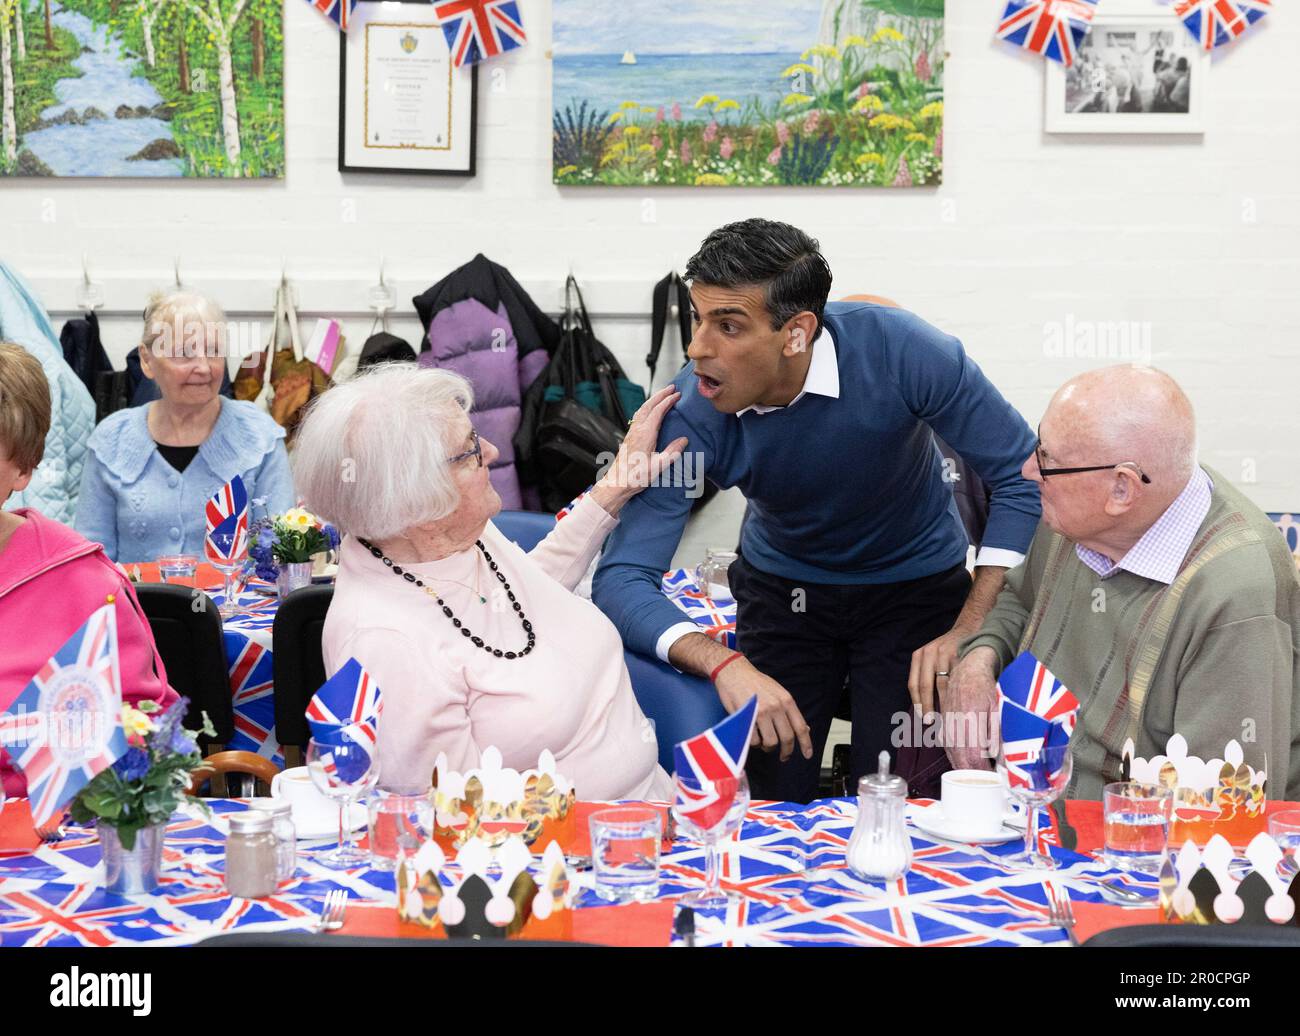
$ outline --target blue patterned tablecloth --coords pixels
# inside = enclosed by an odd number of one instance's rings
[[[910,874],[892,883],[857,880],[845,867],[845,850],[856,815],[855,802],[832,798],[807,805],[763,803],[752,805],[738,835],[724,846],[722,882],[740,896],[729,910],[697,915],[697,944],[718,946],[803,945],[932,945],[1039,946],[1068,944],[1066,931],[1048,923],[1045,872],[1016,872],[1000,861],[1019,844],[980,847],[942,843],[913,830],[914,861]],[[260,900],[231,899],[223,888],[225,814],[247,807],[235,800],[210,800],[216,815],[210,820],[177,814],[169,830],[164,849],[164,883],[155,894],[127,899],[103,892],[99,845],[93,831],[73,828],[63,842],[20,855],[0,853],[0,945],[86,946],[132,944],[184,944],[236,929],[264,931],[310,930],[330,889],[344,887],[353,902],[395,903],[393,874],[365,867],[334,872],[315,861],[333,842],[301,842],[297,874],[272,897]],[[1131,881],[1092,859],[1048,844],[1050,832],[1043,842],[1061,866],[1051,876],[1077,901],[1098,901],[1098,881]],[[660,897],[671,897],[703,886],[704,854],[700,847],[679,839],[662,857]],[[574,900],[577,909],[603,903],[588,886]],[[588,871],[574,880],[590,886]]]

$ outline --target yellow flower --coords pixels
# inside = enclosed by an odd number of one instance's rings
[[[873,44],[885,41],[890,41],[903,42],[905,38],[902,33],[888,26],[877,29],[871,40]]]
[[[621,111],[617,111],[609,115],[608,122],[612,124],[617,122],[622,119],[624,113]]]
[[[636,101],[625,101],[620,106],[621,110],[625,111],[641,107],[640,103]]]
[[[825,44],[819,44],[805,50],[801,55],[802,60],[807,61],[810,56],[817,56],[826,58],[839,59],[840,53],[836,47]]]
[[[915,125],[909,121],[891,113],[878,115],[872,123],[873,128],[885,131],[889,131],[898,129],[915,130]]]
[[[805,62],[799,62],[790,66],[781,73],[782,78],[792,76],[802,72],[806,72],[810,74],[816,74],[816,69]]]
[[[879,111],[883,109],[883,101],[877,96],[873,94],[867,94],[858,100],[853,107],[852,111],[856,113],[862,114],[874,111]]]
[[[729,182],[723,175],[709,173],[698,175],[694,182],[695,186],[727,186]]]
[[[905,138],[906,141],[913,142],[926,142],[928,139],[924,133],[916,132],[908,134]]]
[[[635,137],[641,133],[641,130],[638,126],[630,125],[625,127],[623,132],[625,136]]]
[[[643,106],[640,109],[641,113],[654,115],[657,111],[657,109],[651,107]]]
[[[870,42],[860,35],[854,34],[845,38],[842,45],[845,49],[852,47],[868,47]]]
[[[608,150],[602,158],[600,164],[602,167],[619,158],[618,147],[616,146]]]
[[[869,152],[858,156],[855,160],[856,164],[861,166],[872,165],[884,165],[884,157],[880,153],[874,152]]]
[[[578,167],[574,165],[566,165],[556,170],[555,176],[564,176],[577,171]]]
[[[648,144],[643,144],[638,147],[638,152],[643,153],[653,153],[655,150],[654,145],[646,143]]]
[[[314,515],[300,508],[294,508],[284,514],[280,518],[280,522],[291,529],[304,531],[317,525],[317,520]]]
[[[739,110],[740,106],[738,102],[732,99],[726,99],[719,102],[715,108],[715,112],[719,112],[727,110]]]
[[[156,728],[151,719],[144,713],[128,704],[122,703],[120,714],[122,726],[128,737],[134,736],[140,738],[147,734],[152,733]]]
[[[941,118],[944,113],[944,103],[941,101],[934,101],[924,106],[918,113],[918,118],[924,119],[937,118]]]
[[[792,93],[787,95],[782,101],[782,106],[790,106],[807,103],[813,100],[811,96],[800,93]]]
[[[705,94],[700,97],[694,106],[697,110],[708,105],[716,104],[720,99],[718,95],[714,94]]]

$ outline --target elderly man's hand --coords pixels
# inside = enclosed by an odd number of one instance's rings
[[[941,697],[947,685],[960,642],[979,630],[958,624],[949,631],[913,652],[908,681],[908,687],[913,706],[921,709],[923,717],[932,713],[936,710],[936,689]]]
[[[685,437],[677,438],[660,452],[655,449],[663,419],[680,397],[680,393],[669,384],[647,399],[634,415],[619,451],[609,468],[594,488],[593,493],[603,508],[612,515],[630,498],[654,483],[662,470],[672,464],[681,454],[688,442]]]
[[[956,663],[941,694],[945,739],[960,742],[944,746],[953,767],[961,769],[992,769],[992,755],[996,755],[996,745],[979,743],[986,740],[984,732],[990,730],[990,718],[996,708],[997,696],[995,681],[996,653],[989,647],[977,647]]]

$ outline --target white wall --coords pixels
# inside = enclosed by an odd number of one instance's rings
[[[1299,420],[1294,399],[1300,380],[1300,84],[1289,65],[1300,48],[1300,19],[1288,4],[1216,61],[1204,138],[1053,137],[1043,134],[1043,61],[991,38],[1002,0],[948,0],[946,183],[938,190],[559,190],[550,183],[550,0],[520,0],[531,43],[483,69],[480,96],[479,175],[471,181],[337,173],[337,29],[300,0],[286,2],[287,177],[282,183],[7,181],[0,185],[0,254],[34,282],[59,324],[74,308],[83,252],[106,293],[105,336],[116,361],[133,342],[148,287],[170,282],[175,255],[185,280],[214,293],[234,316],[267,316],[283,260],[298,289],[302,314],[339,316],[354,349],[367,335],[366,290],[376,279],[380,254],[403,301],[479,251],[511,268],[545,308],[558,308],[564,275],[571,265],[584,285],[601,334],[636,377],[643,376],[651,285],[673,265],[680,267],[709,228],[756,214],[797,223],[821,239],[841,293],[868,291],[893,297],[959,337],[1007,397],[1035,424],[1055,386],[1097,360],[1048,356],[1045,325],[1087,321],[1148,323],[1153,361],[1181,380],[1198,408],[1203,456],[1269,510],[1300,509]],[[732,540],[740,505],[735,500],[712,505],[690,548]],[[394,329],[415,341],[419,327],[408,305]]]

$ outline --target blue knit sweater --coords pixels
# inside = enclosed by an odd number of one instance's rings
[[[164,554],[187,553],[203,558],[206,501],[237,473],[244,479],[250,500],[265,497],[267,513],[277,514],[294,507],[295,497],[284,440],[285,432],[274,420],[251,403],[224,399],[217,422],[184,473],[178,472],[161,456],[145,422],[149,405],[118,411],[105,418],[90,436],[74,528],[88,539],[102,543],[109,557],[121,563],[149,562]]]
[[[660,445],[687,436],[687,453],[698,454],[708,477],[723,488],[739,486],[750,504],[740,543],[746,559],[760,570],[793,580],[845,585],[901,582],[936,574],[964,561],[967,541],[931,430],[947,441],[993,490],[983,546],[1025,553],[1041,515],[1037,485],[1022,479],[1019,469],[1036,444],[1030,428],[965,353],[960,343],[904,310],[854,302],[828,304],[823,321],[833,337],[839,377],[839,398],[808,393],[782,411],[721,414],[699,394],[691,363],[674,380],[683,396],[662,424]],[[626,505],[595,577],[592,598],[614,622],[630,648],[653,655],[659,636],[685,617],[661,592],[660,582],[673,557],[692,504],[684,487],[660,486],[647,489]]]

